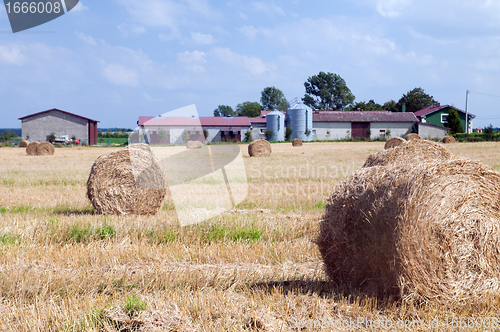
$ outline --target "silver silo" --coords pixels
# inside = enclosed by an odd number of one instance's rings
[[[266,130],[274,132],[269,140],[270,141],[284,141],[285,135],[285,115],[281,112],[275,110],[267,114],[266,119]]]
[[[299,138],[303,141],[311,141],[313,137],[313,133],[312,132],[313,128],[312,123],[313,113],[313,109],[301,102],[297,101],[293,103],[287,111],[286,118],[287,116],[287,125],[292,129],[292,133],[290,139]]]

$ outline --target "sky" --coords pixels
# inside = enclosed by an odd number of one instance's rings
[[[54,108],[60,109],[100,121],[99,127],[135,128],[139,115],[156,116],[194,103],[200,116],[211,116],[218,105],[236,106],[245,101],[260,102],[261,90],[272,85],[283,91],[287,99],[301,98],[305,95],[304,81],[322,71],[341,75],[358,102],[372,100],[380,104],[390,100],[398,101],[404,93],[420,86],[442,104],[450,104],[465,111],[466,91],[470,89],[468,110],[476,116],[473,127],[500,126],[500,74],[500,0],[338,0],[332,1],[278,0],[274,1],[142,0],[117,0],[97,1],[83,0],[70,12],[50,22],[22,32],[12,33],[5,7],[0,5],[0,128],[21,128],[19,117]]]

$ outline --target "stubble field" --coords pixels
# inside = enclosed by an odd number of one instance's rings
[[[242,146],[250,193],[237,207],[205,222],[185,227],[179,227],[171,199],[167,198],[160,212],[154,216],[96,216],[86,196],[86,182],[93,162],[99,155],[114,150],[105,148],[57,148],[54,156],[27,157],[24,149],[0,148],[0,328],[7,331],[169,331],[245,331],[332,330],[429,330],[428,322],[439,323],[439,330],[457,330],[453,322],[467,321],[473,318],[486,324],[486,317],[500,317],[498,302],[482,308],[470,304],[458,313],[428,305],[415,306],[362,297],[362,294],[344,292],[328,281],[323,272],[320,255],[314,242],[326,202],[336,184],[359,168],[369,154],[383,150],[383,143],[368,142],[364,143],[306,143],[301,147],[293,147],[289,144],[273,144],[271,157],[249,158],[246,144]],[[450,144],[449,149],[457,156],[480,160],[496,168],[500,169],[500,144],[496,143]]]

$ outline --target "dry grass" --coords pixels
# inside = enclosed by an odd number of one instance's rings
[[[445,319],[477,317],[498,317],[498,301],[484,306],[471,305],[457,312],[442,307],[426,305],[418,307],[382,302],[355,293],[342,293],[323,273],[320,254],[312,240],[317,237],[321,217],[334,186],[360,168],[369,154],[383,150],[383,143],[304,143],[305,149],[295,149],[289,144],[272,144],[273,154],[266,158],[248,158],[247,145],[241,145],[249,181],[249,196],[238,207],[204,223],[180,228],[171,201],[166,200],[156,216],[96,216],[86,196],[86,182],[95,158],[111,150],[79,147],[59,149],[54,156],[28,157],[22,149],[2,149],[0,156],[0,310],[0,329],[16,331],[102,331],[167,329],[185,331],[283,331],[296,325],[307,326],[314,324],[363,319],[367,322],[409,320],[438,320],[444,325]],[[500,147],[499,143],[457,144],[450,146],[455,155],[481,160],[494,167],[499,162]],[[329,330],[317,326],[306,331]],[[371,331],[369,327],[361,325],[360,330]],[[185,151],[185,147],[175,147],[178,151]],[[457,330],[450,325],[447,331]],[[342,330],[356,330],[349,326]]]

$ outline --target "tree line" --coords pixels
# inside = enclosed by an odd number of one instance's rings
[[[302,100],[304,103],[314,109],[325,110],[355,110],[359,109],[364,111],[383,110],[394,112],[401,112],[404,104],[407,112],[414,112],[432,105],[438,103],[433,96],[426,93],[421,87],[415,88],[402,95],[398,101],[390,100],[382,104],[377,103],[372,99],[368,101],[359,101],[355,102],[355,96],[348,87],[345,81],[340,75],[328,72],[321,72],[317,75],[314,75],[308,78],[304,84],[305,90],[305,94]],[[225,105],[219,105],[214,111],[214,116],[240,116],[255,117],[259,116],[261,110],[286,110],[290,106],[283,92],[279,89],[274,87],[267,87],[261,91],[260,103],[248,101],[238,104],[235,111],[231,106]]]

